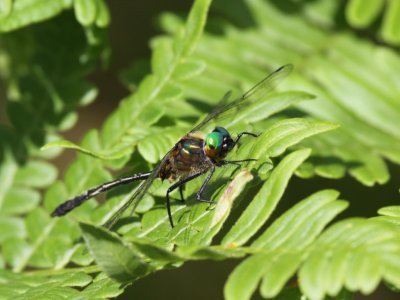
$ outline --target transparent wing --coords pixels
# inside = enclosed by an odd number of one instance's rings
[[[159,164],[155,167],[147,179],[141,183],[134,193],[124,205],[120,208],[114,214],[104,225],[105,227],[110,229],[120,218],[125,211],[130,207],[132,207],[132,212],[134,211],[150,187],[153,181],[158,178],[158,175],[167,158],[171,154],[171,149],[163,158]]]
[[[275,88],[280,81],[289,75],[293,68],[294,67],[290,64],[282,66],[270,74],[258,83],[239,98],[228,103],[228,99],[231,93],[230,92],[226,93],[218,106],[209,114],[197,125],[189,132],[199,131],[203,127],[212,120],[219,120],[225,118],[235,111],[235,108],[238,108],[242,105],[258,101],[265,96]]]

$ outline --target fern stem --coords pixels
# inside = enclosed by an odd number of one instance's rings
[[[87,274],[96,273],[101,271],[100,267],[96,265],[91,265],[93,266],[90,266],[74,268],[58,269],[58,270],[54,269],[50,269],[36,270],[24,272],[26,275],[33,276],[48,276],[64,274],[70,273],[83,272]]]

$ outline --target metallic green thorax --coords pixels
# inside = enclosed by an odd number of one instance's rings
[[[170,156],[163,167],[160,171],[159,175],[162,179],[167,178],[171,180],[185,176],[194,172],[201,168],[204,163],[205,159],[205,155],[203,149],[204,140],[199,137],[191,135],[187,135],[178,142],[173,149]]]
[[[197,163],[200,161],[203,150],[202,152],[203,141],[198,139],[185,139],[187,140],[183,140],[181,151],[180,150],[178,164],[179,166],[180,162],[182,166],[187,164],[188,163]]]

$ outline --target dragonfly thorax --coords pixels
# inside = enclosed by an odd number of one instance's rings
[[[224,158],[231,150],[234,145],[234,142],[229,133],[225,128],[221,127],[216,127],[212,132],[207,135],[204,141],[204,153],[213,161],[217,162]]]

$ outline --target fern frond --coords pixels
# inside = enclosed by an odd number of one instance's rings
[[[372,25],[381,14],[383,14],[381,27],[380,29],[379,36],[386,42],[395,45],[400,45],[400,35],[398,29],[399,24],[398,22],[400,15],[400,7],[398,1],[391,1],[379,0],[369,1],[368,3],[357,0],[350,0],[346,6],[346,18],[349,23],[356,28],[364,29]]]
[[[0,9],[0,32],[9,32],[29,25],[35,23],[42,22],[59,14],[64,10],[74,8],[77,20],[84,26],[93,26],[104,27],[108,26],[110,19],[109,12],[104,0],[77,0],[73,1],[69,0],[32,0],[7,0],[2,2]]]
[[[299,273],[300,288],[311,299],[322,299],[325,294],[335,296],[344,287],[351,291],[360,291],[365,294],[370,294],[383,279],[398,287],[400,283],[400,266],[398,258],[400,253],[400,236],[397,229],[382,223],[363,219],[347,219],[332,226],[317,239]]]
[[[229,277],[225,287],[225,297],[228,299],[249,299],[261,280],[260,293],[267,298],[272,298],[280,292],[284,285],[293,275],[306,257],[310,247],[318,235],[329,222],[339,213],[346,208],[347,203],[342,201],[337,200],[338,192],[331,190],[326,190],[314,194],[297,204],[291,209],[286,212],[279,218],[257,239],[250,246],[255,254],[246,259],[233,271]]]
[[[2,284],[0,287],[0,292],[3,299],[24,299],[28,298],[32,299],[36,298],[47,299],[55,298],[60,299],[74,298],[87,299],[108,299],[117,296],[123,292],[119,285],[110,279],[103,276],[98,276],[94,279],[83,271],[77,271],[73,273],[68,273],[50,276],[42,275],[38,273],[25,275],[17,274],[4,270],[0,270],[0,277]],[[79,291],[75,288],[82,289]],[[90,270],[93,272],[97,270]]]
[[[222,94],[228,82],[233,82],[240,77],[247,84],[259,78],[266,66],[285,64],[289,59],[296,66],[294,75],[286,81],[288,85],[318,96],[316,100],[299,102],[297,106],[300,111],[316,118],[340,124],[340,128],[316,140],[312,139],[306,141],[305,145],[314,149],[313,156],[318,159],[311,159],[308,163],[308,177],[314,174],[331,178],[339,178],[345,175],[344,169],[362,183],[369,186],[387,182],[389,178],[386,159],[398,164],[400,151],[398,123],[400,112],[398,101],[398,81],[396,75],[400,69],[400,60],[394,51],[371,43],[347,32],[327,31],[318,24],[311,22],[305,18],[293,18],[290,14],[286,14],[271,2],[253,0],[245,2],[256,23],[253,27],[243,29],[226,20],[223,37],[205,33],[195,52],[195,58],[207,63],[205,70],[195,81],[190,79],[184,82],[184,89],[190,97],[202,99],[215,99],[215,95]],[[333,5],[325,14],[333,14],[337,8]],[[244,13],[236,13],[236,18],[249,16]],[[339,163],[331,167],[332,157]],[[225,53],[222,59],[220,53]],[[218,78],[224,78],[223,82]]]

